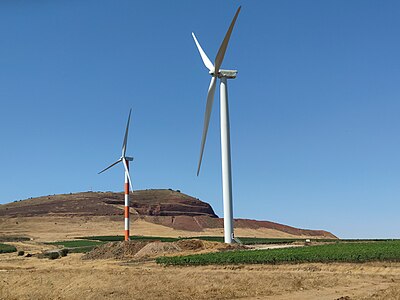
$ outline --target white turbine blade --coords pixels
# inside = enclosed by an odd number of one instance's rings
[[[214,66],[215,64],[215,74],[218,74],[220,68],[226,51],[231,34],[237,18],[241,8],[241,6],[240,6],[237,11],[226,34],[224,39],[222,43],[216,56]]]
[[[106,168],[97,174],[100,174],[109,169],[123,160],[122,159],[121,157],[120,159]]]
[[[203,50],[198,41],[194,33],[192,31],[192,35],[198,50],[200,54],[204,64],[209,70],[209,71],[213,71],[214,70],[214,66],[206,54]]]
[[[127,144],[128,135],[129,127],[130,120],[131,114],[132,109],[130,109],[130,110],[127,123],[124,139],[122,149],[122,157],[125,157],[126,150]]]
[[[216,85],[216,76],[212,76],[208,91],[206,107],[205,115],[204,120],[204,124],[202,137],[200,155],[197,172],[197,176],[199,175],[202,159],[205,143],[208,130],[211,113],[213,104]]]
[[[132,184],[131,180],[129,170],[125,159],[122,159],[124,166],[125,170],[125,174],[126,173],[128,177],[129,183],[131,190],[132,192],[133,190]]]

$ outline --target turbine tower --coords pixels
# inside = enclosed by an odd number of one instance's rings
[[[131,112],[132,108],[130,110],[126,127],[125,134],[122,147],[122,156],[115,162],[97,174],[100,174],[109,169],[115,165],[121,162],[123,163],[125,171],[124,197],[125,202],[124,211],[125,228],[124,233],[124,240],[128,242],[130,236],[129,229],[130,222],[129,221],[129,186],[133,191],[129,170],[129,162],[134,159],[131,157],[127,157],[126,154],[127,143],[129,126],[130,122]]]
[[[213,64],[201,47],[193,32],[192,35],[204,64],[209,70],[209,74],[212,76],[208,91],[202,138],[201,144],[200,155],[197,172],[197,176],[199,175],[202,159],[213,104],[217,78],[220,78],[220,116],[222,167],[222,174],[224,218],[224,241],[229,244],[233,243],[234,239],[232,200],[231,160],[230,143],[230,136],[229,115],[228,102],[227,79],[232,79],[236,78],[237,70],[226,70],[220,69],[228,44],[232,31],[241,8],[239,7],[222,42]]]

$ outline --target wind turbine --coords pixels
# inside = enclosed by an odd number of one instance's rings
[[[130,109],[124,137],[122,148],[122,156],[115,162],[97,174],[100,174],[109,169],[115,165],[121,162],[123,163],[125,171],[124,197],[125,197],[124,215],[125,223],[124,237],[125,241],[129,240],[129,203],[129,186],[133,191],[129,170],[129,161],[131,161],[134,159],[131,157],[127,157],[126,154],[127,143],[129,126],[130,122],[131,112],[132,109]]]
[[[233,221],[232,200],[231,160],[230,143],[230,132],[229,119],[228,102],[227,79],[232,79],[236,78],[237,70],[226,70],[220,69],[228,44],[232,31],[241,8],[239,7],[222,42],[213,64],[201,47],[193,32],[192,35],[204,64],[209,70],[209,74],[212,76],[208,91],[202,138],[201,144],[200,155],[197,172],[197,176],[199,175],[202,159],[211,114],[215,91],[217,78],[220,78],[220,116],[221,138],[222,168],[223,201],[224,205],[224,239],[225,243],[233,243],[234,239]]]

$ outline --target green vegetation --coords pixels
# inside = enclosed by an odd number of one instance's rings
[[[90,251],[97,246],[88,246],[86,247],[82,247],[68,248],[68,253],[86,253]]]
[[[244,237],[239,237],[239,239],[242,243],[246,245],[255,244],[288,244],[296,242],[304,242],[306,238],[266,238]],[[154,240],[166,242],[171,242],[183,239],[196,239],[219,242],[223,242],[224,238],[221,236],[205,236],[183,237],[176,238],[170,237],[144,236],[130,236],[130,240]],[[394,239],[341,239],[343,240],[335,239],[310,239],[312,243],[325,242],[360,242],[383,241],[397,241]],[[125,236],[119,235],[114,236],[98,236],[76,237],[76,239],[87,240],[102,241],[106,242],[117,241],[123,241]]]
[[[168,265],[199,265],[222,264],[266,264],[289,263],[316,262],[351,262],[386,261],[400,261],[400,241],[389,241],[342,243],[337,243],[304,247],[263,250],[247,251],[232,251],[213,253],[195,255],[172,257],[160,257],[156,259],[156,263]]]
[[[142,236],[130,236],[131,241],[132,240],[145,241],[156,241],[167,242],[171,242],[179,240],[179,238],[164,237]],[[78,237],[76,238],[87,240],[100,241],[105,242],[118,241],[122,241],[124,240],[124,236],[91,236],[87,237]]]
[[[289,244],[298,241],[304,242],[306,240],[304,239],[295,239],[273,238],[266,238],[244,237],[239,237],[240,242],[244,244],[244,245],[263,244]],[[192,238],[209,241],[220,242],[224,242],[224,237],[208,236],[201,236],[197,237],[189,237]]]
[[[219,242],[223,243],[224,239],[223,237],[213,236],[182,237],[178,238],[167,237],[145,236],[131,236],[130,238],[131,240],[146,241],[154,240],[164,242],[172,242],[184,239],[197,239],[209,241]],[[287,244],[297,242],[304,242],[306,239],[295,239],[273,238],[265,238],[243,237],[239,237],[240,241],[245,245],[258,244]],[[90,236],[86,237],[77,237],[77,239],[90,240],[101,241],[105,242],[116,241],[121,241],[125,240],[123,236]],[[327,240],[312,240],[313,242],[324,241],[332,241],[332,239]]]
[[[67,250],[67,253],[85,253],[92,250],[92,249],[97,246],[106,243],[102,241],[82,240],[69,240],[71,241],[66,241],[50,242],[46,244],[48,244],[62,246],[65,248],[61,250]]]
[[[101,245],[105,242],[98,241],[84,240],[70,240],[69,241],[65,241],[51,242],[46,244],[58,245],[65,246],[63,247],[69,248],[84,247]]]
[[[17,250],[15,246],[14,248],[14,246],[1,243],[0,244],[0,253],[7,253],[16,252]]]

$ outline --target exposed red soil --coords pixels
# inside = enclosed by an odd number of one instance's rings
[[[207,229],[223,229],[223,219],[218,217],[209,204],[200,200],[177,191],[167,190],[142,190],[131,193],[131,220],[143,219],[148,222],[165,226],[178,230],[197,232],[201,232]],[[106,216],[112,219],[119,219],[123,213],[124,197],[122,193],[103,192],[85,192],[81,193],[47,196],[18,201],[0,206],[0,218],[55,216],[83,216],[90,221],[90,217],[97,216]],[[243,219],[235,219],[235,228],[258,229],[270,229],[297,236],[313,236],[321,238],[337,238],[327,231],[302,229],[267,221],[262,221]]]
[[[58,215],[103,216],[120,215],[121,209],[124,205],[124,198],[123,193],[101,192],[83,192],[83,193],[52,195],[18,201],[0,206],[0,216],[18,216],[22,217],[46,215],[51,214]],[[132,192],[130,198],[130,206],[138,215],[155,216],[177,216],[181,215],[190,216],[198,216],[202,215],[212,217],[217,217],[210,205],[195,198],[179,192],[170,190],[142,190]]]

